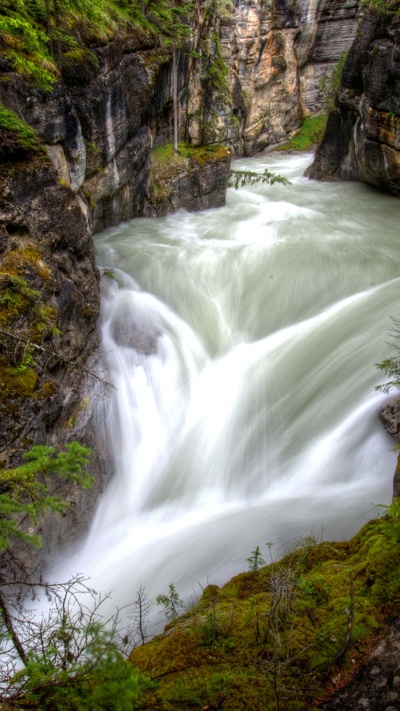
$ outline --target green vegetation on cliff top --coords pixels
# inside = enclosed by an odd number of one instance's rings
[[[62,73],[63,67],[73,61],[81,64],[89,61],[94,67],[97,63],[97,57],[91,49],[105,44],[117,34],[122,37],[126,30],[143,38],[147,35],[157,37],[158,41],[178,45],[188,37],[191,23],[200,12],[210,12],[220,8],[222,13],[226,11],[227,1],[215,0],[182,0],[176,4],[165,0],[3,0],[0,9],[0,56],[6,66],[24,76],[40,89],[50,92]]]
[[[220,144],[210,144],[202,146],[192,146],[181,142],[176,153],[172,143],[168,143],[154,149],[151,155],[150,170],[150,176],[148,186],[148,199],[153,204],[168,200],[171,192],[170,181],[184,174],[188,174],[193,170],[201,170],[211,163],[221,160],[229,160],[231,154],[228,148]]]

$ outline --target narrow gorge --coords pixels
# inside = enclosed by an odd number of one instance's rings
[[[385,627],[400,609],[397,565],[389,565],[399,546],[394,495],[399,491],[393,442],[378,417],[388,398],[375,365],[391,357],[387,336],[398,314],[399,256],[398,252],[400,25],[398,3],[348,0],[202,0],[186,2],[117,2],[87,15],[86,0],[22,2],[17,10],[7,0],[0,14],[0,440],[2,471],[20,465],[22,454],[37,444],[62,448],[77,440],[90,449],[91,488],[57,481],[53,491],[69,504],[69,510],[22,523],[22,530],[41,534],[43,545],[35,550],[26,540],[3,552],[0,570],[0,609],[3,582],[19,570],[57,582],[82,572],[106,598],[104,616],[137,601],[146,608],[146,622],[133,616],[136,637],[130,662],[153,681],[138,702],[98,702],[98,708],[216,709],[294,711],[301,708],[392,710],[398,707],[399,679],[390,667],[398,652],[397,620]],[[368,679],[339,696],[352,667],[363,669],[373,641],[388,632],[378,662],[382,693]],[[292,151],[298,130],[327,113],[326,132],[315,153]],[[169,606],[181,596],[188,611],[178,619]],[[14,711],[27,699],[21,691],[4,708]],[[244,180],[234,189],[227,187],[233,172],[243,171]],[[360,527],[375,515],[380,504],[389,518]],[[68,708],[50,698],[40,710]],[[68,711],[95,708],[74,700]],[[267,171],[271,184],[253,180]],[[166,619],[148,598],[166,607]]]

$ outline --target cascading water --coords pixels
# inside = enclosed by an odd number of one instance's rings
[[[398,200],[360,184],[316,183],[301,177],[311,157],[274,155],[239,162],[241,168],[274,170],[290,178],[292,186],[255,186],[228,192],[227,207],[196,214],[181,213],[162,219],[138,219],[96,236],[99,264],[113,269],[114,279],[103,276],[102,316],[103,348],[109,363],[109,378],[117,388],[100,411],[115,465],[114,477],[102,499],[88,536],[53,575],[60,580],[78,571],[90,576],[92,586],[112,594],[112,604],[121,606],[133,600],[141,583],[151,598],[166,592],[171,582],[186,599],[208,582],[221,584],[246,567],[246,559],[257,544],[274,543],[273,556],[284,552],[289,545],[304,535],[340,539],[351,536],[374,513],[373,504],[390,502],[395,461],[390,441],[377,417],[384,396],[373,389],[382,380],[374,365],[388,355],[387,336],[392,316],[398,315],[399,271]]]

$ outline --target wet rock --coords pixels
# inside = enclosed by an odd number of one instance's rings
[[[385,405],[382,408],[379,415],[380,419],[388,433],[394,437],[400,436],[400,404],[397,400],[393,402]]]
[[[397,711],[400,707],[400,618],[391,622],[389,633],[376,646],[370,654],[367,660],[358,670],[346,685],[330,697],[328,701],[317,707],[323,711],[363,711]]]
[[[316,153],[314,162],[307,172],[308,177],[321,180],[342,179],[359,180],[396,195],[400,195],[400,54],[398,47],[400,39],[400,21],[397,15],[375,11],[367,13],[361,24],[345,65],[335,107],[329,118],[326,134]]]
[[[89,375],[88,357],[98,347],[97,321],[99,306],[98,272],[95,263],[91,226],[86,204],[81,197],[60,183],[57,173],[48,160],[40,158],[0,166],[0,231],[4,238],[4,248],[0,256],[0,291],[15,308],[2,308],[0,346],[0,444],[3,466],[19,464],[22,452],[36,444],[52,444],[58,448],[67,442],[76,439],[93,448],[91,471],[97,479],[91,491],[83,491],[69,484],[56,492],[73,503],[70,516],[62,518],[55,515],[43,521],[41,527],[46,532],[43,548],[37,552],[30,547],[20,552],[28,570],[47,560],[61,542],[66,543],[85,529],[89,522],[93,505],[111,472],[105,463],[99,427],[93,421],[96,397],[94,385],[98,382]],[[86,388],[90,391],[85,409],[79,410]]]
[[[229,151],[222,147],[215,151],[207,152],[203,151],[198,157],[194,151],[192,157],[178,157],[177,161],[166,162],[164,166],[155,166],[151,171],[147,189],[144,216],[164,216],[182,208],[194,211],[224,206],[226,190],[231,160],[231,156]]]
[[[121,323],[117,323],[113,328],[112,333],[116,343],[120,346],[133,349],[139,354],[147,356],[157,353],[157,344],[160,333],[152,327],[148,329],[139,327],[129,328]]]

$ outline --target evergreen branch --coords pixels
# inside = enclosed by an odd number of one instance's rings
[[[236,190],[242,187],[259,183],[264,183],[272,185],[276,183],[279,183],[283,185],[290,185],[290,181],[281,175],[273,173],[265,169],[263,173],[259,173],[247,170],[232,170],[229,172],[228,183],[228,187],[234,188]]]

